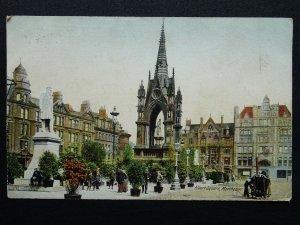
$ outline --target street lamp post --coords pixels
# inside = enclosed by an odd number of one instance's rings
[[[204,153],[202,156],[203,159],[202,162],[203,169],[202,170],[203,175],[202,173],[202,182],[204,183],[206,179],[205,174],[204,168],[205,164],[205,160],[206,156]]]
[[[188,149],[186,150],[187,154],[187,170],[186,183],[190,183],[189,170],[189,164],[188,163],[189,159],[190,149]]]
[[[112,115],[113,125],[113,162],[114,164],[115,149],[115,134],[116,122],[116,118],[119,114],[120,113],[116,111],[116,106],[114,106],[113,111],[114,112],[109,113]]]
[[[173,190],[179,190],[181,189],[179,181],[177,166],[178,168],[178,154],[180,147],[180,143],[175,143],[175,152],[176,150],[175,156],[176,154],[175,163],[175,177],[170,189]]]

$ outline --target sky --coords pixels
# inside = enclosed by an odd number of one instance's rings
[[[79,112],[82,101],[90,100],[92,110],[97,112],[103,105],[110,113],[115,105],[119,113],[118,120],[122,125],[132,136],[130,140],[134,142],[136,138],[137,102],[137,92],[142,79],[146,88],[148,84],[148,74],[150,69],[152,78],[157,57],[161,29],[163,18],[159,17],[63,17],[13,16],[7,24],[7,77],[12,78],[14,69],[19,65],[20,59],[27,72],[31,87],[32,97],[39,98],[49,85],[55,91],[61,91],[63,95],[63,101],[72,105],[73,109]],[[240,112],[244,106],[261,105],[266,94],[270,99],[271,104],[286,104],[292,113],[292,45],[293,21],[288,18],[194,18],[165,17],[164,22],[164,27],[166,38],[166,47],[169,75],[171,77],[173,66],[175,71],[175,80],[176,90],[179,86],[183,97],[183,107],[182,124],[185,125],[185,119],[191,119],[192,123],[199,123],[202,116],[205,123],[211,115],[215,122],[219,124],[222,114],[225,122],[233,122],[234,106],[239,106]]]

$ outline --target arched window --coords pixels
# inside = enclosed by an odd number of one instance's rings
[[[260,166],[270,166],[270,162],[267,160],[262,160],[258,163],[259,165]]]
[[[212,125],[209,125],[208,128],[208,133],[211,134],[212,134],[213,130],[213,129]]]

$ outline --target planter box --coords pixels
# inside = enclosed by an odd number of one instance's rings
[[[44,183],[44,187],[53,187],[54,180],[47,180],[49,181],[45,180]]]
[[[64,198],[66,199],[77,200],[81,199],[81,195],[79,194],[64,194]]]
[[[188,187],[193,187],[194,185],[194,183],[188,183]]]
[[[140,195],[141,190],[139,189],[130,189],[131,196],[134,196],[139,197]]]
[[[161,192],[163,191],[163,187],[159,186],[154,186],[154,192],[162,193]]]

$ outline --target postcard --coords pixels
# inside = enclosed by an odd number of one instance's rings
[[[290,201],[292,197],[292,52],[293,20],[289,18],[274,18],[128,17],[70,17],[48,16],[7,16],[7,109],[6,113],[7,179],[8,198],[33,199],[72,199],[149,200]]]

